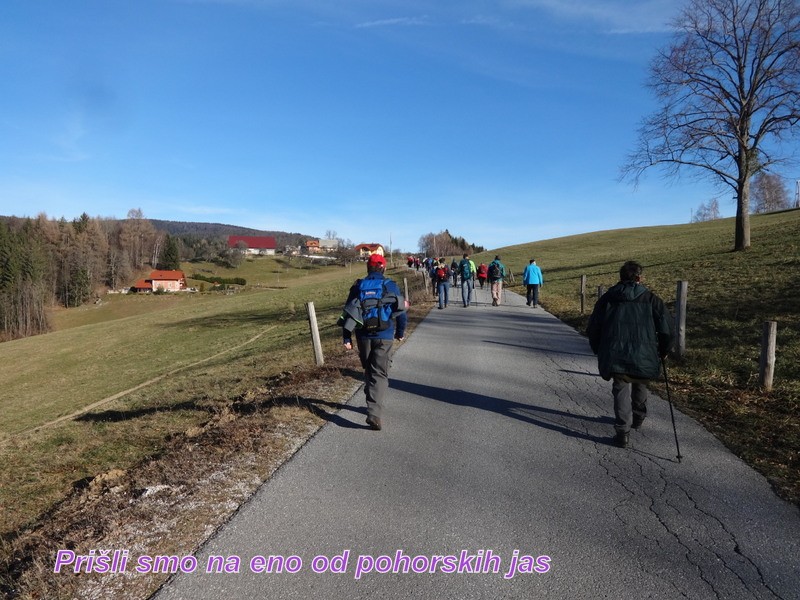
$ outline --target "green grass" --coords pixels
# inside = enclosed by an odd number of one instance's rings
[[[312,267],[295,260],[289,270],[281,268],[283,289],[247,289],[238,293],[109,296],[101,305],[55,313],[56,332],[0,344],[0,381],[4,381],[0,407],[5,417],[0,422],[0,457],[5,465],[0,474],[0,532],[6,533],[20,527],[50,507],[83,480],[113,468],[128,469],[146,457],[157,455],[169,437],[205,422],[243,396],[265,386],[282,372],[309,367],[314,363],[305,303],[314,302],[326,356],[338,350],[340,329],[334,326],[349,287],[364,268]],[[161,376],[165,377],[98,407],[81,416],[39,428],[57,419]],[[266,271],[276,270],[281,264],[276,259],[259,259],[258,264]]]
[[[184,265],[184,270],[248,279],[247,289],[229,296],[222,293],[105,297],[101,304],[54,313],[54,333],[0,344],[0,409],[5,417],[0,423],[0,533],[12,532],[44,513],[82,481],[113,468],[130,469],[147,457],[158,455],[170,437],[202,424],[239,399],[269,387],[285,371],[311,368],[313,360],[304,303],[314,301],[327,357],[339,349],[339,330],[334,325],[348,287],[364,268],[325,267],[275,258],[258,258],[233,271],[208,265]],[[800,210],[752,217],[752,249],[734,254],[731,219],[699,224],[618,230],[541,241],[492,251],[472,257],[487,262],[498,253],[519,279],[528,259],[535,256],[546,277],[540,300],[546,308],[582,332],[595,298],[587,300],[586,314],[580,315],[579,276],[588,275],[588,292],[615,284],[621,263],[632,258],[645,265],[645,282],[672,306],[677,280],[688,280],[687,357],[679,364],[670,364],[675,403],[702,422],[727,445],[770,478],[785,498],[800,500],[800,299],[795,288],[800,270]],[[761,326],[764,320],[778,320],[778,351],[774,390],[766,394],[757,385]],[[34,428],[168,373],[172,374],[82,415],[38,430]]]
[[[678,405],[705,425],[736,453],[767,476],[784,497],[800,502],[800,295],[796,287],[800,276],[800,209],[751,217],[751,248],[745,252],[732,252],[734,231],[733,219],[683,225],[617,230],[560,238],[500,249],[473,257],[488,262],[498,253],[515,275],[515,290],[522,293],[521,274],[529,259],[534,257],[544,273],[545,283],[539,294],[542,306],[583,333],[600,286],[611,287],[618,279],[618,269],[625,260],[636,260],[644,265],[645,284],[662,297],[673,310],[678,280],[688,281],[686,357],[681,363],[670,362],[671,389]],[[760,345],[763,322],[770,320],[778,321],[777,352],[774,389],[766,393],[758,387]],[[580,275],[587,275],[587,297],[584,315],[580,311]]]

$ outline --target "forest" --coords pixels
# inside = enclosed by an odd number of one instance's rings
[[[73,221],[49,219],[44,213],[32,218],[5,217],[0,220],[0,342],[50,331],[47,309],[52,306],[77,307],[98,297],[101,290],[120,290],[129,288],[135,279],[149,268],[180,269],[180,261],[203,260],[219,262],[233,266],[241,258],[238,249],[228,249],[225,235],[210,236],[211,230],[202,234],[187,232],[171,235],[145,218],[140,208],[129,211],[127,219],[93,218],[84,213]]]

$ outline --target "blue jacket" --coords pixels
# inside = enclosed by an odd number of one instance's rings
[[[535,263],[531,263],[526,266],[523,275],[523,283],[526,285],[531,285],[536,284],[543,285],[543,277],[541,269]]]
[[[359,286],[360,280],[357,280],[351,288],[341,317],[337,323],[343,327],[343,342],[350,342],[353,330],[357,337],[372,339],[398,339],[404,337],[407,320],[407,316],[404,297],[396,283],[379,272],[371,272],[364,279],[386,279],[386,296],[394,296],[398,299],[392,310],[391,325],[383,331],[368,334],[357,327],[356,323],[361,322],[361,307],[359,299]]]

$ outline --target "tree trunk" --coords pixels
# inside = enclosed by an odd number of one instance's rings
[[[750,220],[749,199],[751,170],[748,158],[749,154],[746,148],[742,148],[739,153],[738,166],[739,175],[737,185],[737,207],[735,223],[735,244],[734,251],[742,251],[747,250],[750,246]]]
[[[750,246],[750,231],[749,208],[749,198],[745,191],[740,189],[737,194],[737,210],[735,224],[735,244],[734,251],[740,251],[747,250]]]

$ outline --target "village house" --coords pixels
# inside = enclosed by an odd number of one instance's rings
[[[311,239],[306,241],[303,247],[303,252],[307,254],[320,254],[320,240]]]
[[[245,253],[251,255],[274,255],[276,252],[276,239],[272,236],[244,236],[232,235],[228,237],[228,248],[242,248]]]
[[[326,253],[331,253],[336,252],[339,248],[339,240],[335,239],[320,239],[319,242],[320,251]]]
[[[302,248],[302,253],[311,255],[328,254],[336,252],[339,246],[339,241],[335,239],[312,239],[306,241]]]
[[[384,257],[384,249],[382,245],[377,243],[364,243],[357,245],[354,249],[360,259],[367,259],[370,255],[374,254],[378,254]]]
[[[182,271],[176,270],[155,270],[150,273],[150,278],[137,280],[132,289],[137,292],[154,292],[160,290],[174,292],[183,290],[187,288],[185,275]]]

